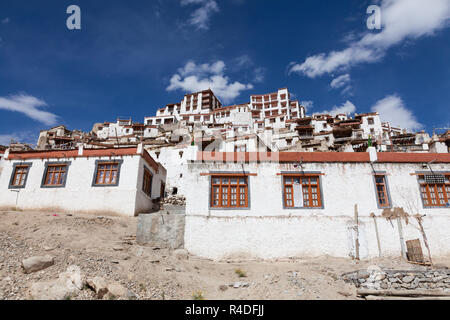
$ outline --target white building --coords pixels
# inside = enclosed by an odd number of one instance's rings
[[[3,172],[0,178],[0,210],[25,210],[48,211],[55,213],[62,212],[78,212],[94,214],[113,214],[129,216],[134,216],[142,212],[148,212],[154,207],[153,200],[160,197],[166,176],[166,169],[159,164],[140,145],[136,148],[92,149],[85,149],[57,151],[35,151],[11,153],[7,151],[5,155]]]
[[[370,153],[293,153],[197,153],[195,160],[189,164],[185,179],[185,184],[196,187],[186,189],[186,215],[185,248],[195,255],[213,259],[232,258],[283,258],[327,255],[339,257],[355,256],[355,204],[358,214],[359,254],[361,258],[384,256],[399,256],[407,240],[422,239],[415,214],[424,215],[423,224],[433,256],[450,255],[450,154],[376,153],[372,147]],[[403,208],[409,215],[407,219],[388,216],[384,209]]]

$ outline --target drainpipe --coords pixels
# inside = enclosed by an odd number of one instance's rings
[[[401,248],[401,253],[403,258],[407,259],[407,257],[406,252],[404,239],[403,232],[402,224],[401,219],[399,216],[397,219],[399,235]]]

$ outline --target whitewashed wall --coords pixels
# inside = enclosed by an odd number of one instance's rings
[[[382,256],[399,256],[401,251],[397,220],[390,222],[381,217],[382,210],[377,207],[375,188],[370,164],[328,163],[304,163],[304,171],[316,171],[326,174],[321,177],[324,209],[283,209],[282,186],[282,178],[276,174],[285,171],[300,171],[291,164],[278,164],[262,163],[257,166],[253,164],[228,163],[220,165],[208,164],[190,164],[186,184],[197,186],[186,190],[187,196],[185,246],[191,253],[208,258],[219,259],[231,257],[250,258],[278,258],[327,255],[346,258],[354,252],[354,241],[352,229],[354,222],[354,207],[357,203],[360,219],[360,254],[362,258],[379,256],[379,252],[376,237],[374,219],[369,217],[371,213],[375,213],[380,236]],[[409,175],[417,171],[425,171],[420,164],[373,164],[376,171],[386,171],[393,207],[401,207],[411,215],[418,213],[425,214],[424,225],[433,255],[450,255],[450,208],[432,209],[423,209],[416,176]],[[249,177],[250,210],[217,210],[209,208],[210,176],[200,176],[200,173],[217,172],[238,172],[243,170],[259,175]],[[408,222],[402,221],[404,240],[422,239],[416,220],[411,217]],[[450,165],[434,164],[433,171],[450,171]]]
[[[187,173],[187,158],[189,154],[188,147],[178,147],[176,148],[167,147],[156,150],[159,152],[159,157],[155,151],[148,151],[151,156],[164,167],[167,171],[166,190],[169,191],[174,187],[178,189],[178,195],[186,195],[186,189],[192,188],[185,181],[185,177]],[[182,152],[182,156],[180,156],[180,152]]]
[[[36,210],[41,211],[46,210],[57,213],[58,211],[67,212],[77,212],[95,214],[112,214],[132,216],[139,212],[150,210],[153,206],[150,198],[143,194],[142,190],[143,168],[145,162],[140,155],[116,157],[123,160],[120,172],[119,186],[113,187],[92,187],[96,160],[110,160],[110,157],[96,158],[81,158],[58,160],[62,161],[72,161],[69,167],[65,188],[40,188],[45,169],[45,162],[50,161],[57,161],[57,159],[33,160],[28,160],[24,162],[31,162],[32,166],[29,171],[26,187],[18,192],[13,192],[8,188],[14,164],[21,162],[16,160],[5,161],[4,171],[0,178],[0,209]],[[160,182],[164,177],[156,173],[150,166],[146,165],[154,175],[153,184],[153,193],[159,192]]]

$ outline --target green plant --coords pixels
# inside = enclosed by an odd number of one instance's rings
[[[199,292],[194,293],[192,297],[193,297],[193,300],[205,300],[201,291],[197,291]]]
[[[247,277],[247,276],[246,272],[240,269],[236,269],[235,272],[240,278],[242,278]]]

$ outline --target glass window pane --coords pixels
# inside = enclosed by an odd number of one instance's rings
[[[51,172],[49,172],[47,178],[46,184],[48,185],[52,184],[53,177],[53,173]]]

